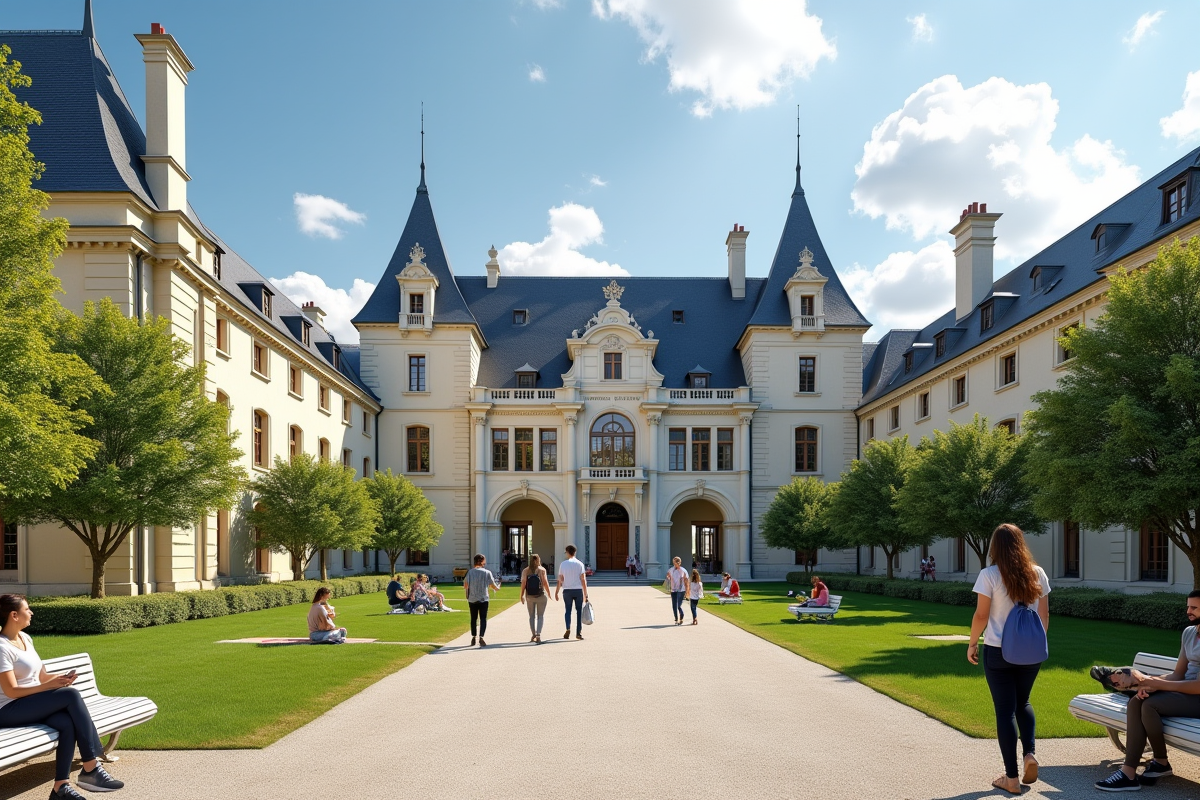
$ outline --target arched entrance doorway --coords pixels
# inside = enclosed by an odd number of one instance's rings
[[[703,574],[716,574],[725,569],[723,550],[724,545],[723,516],[719,508],[707,499],[696,498],[684,502],[673,512],[670,540],[670,557],[681,557],[685,568],[697,567]]]
[[[596,513],[597,570],[624,570],[629,551],[629,515],[624,507],[615,503],[605,503]]]
[[[553,512],[545,504],[533,499],[520,499],[507,506],[501,514],[501,555],[500,570],[502,575],[518,575],[528,564],[528,557],[534,553],[538,554],[550,575],[554,575],[555,543],[554,539]]]

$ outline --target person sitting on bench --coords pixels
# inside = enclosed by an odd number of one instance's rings
[[[446,604],[445,595],[439,591],[430,582],[429,575],[421,573],[418,577],[430,601],[441,611],[451,611]]]
[[[722,572],[722,586],[718,593],[718,597],[740,597],[740,588],[738,582],[730,576],[729,572]]]
[[[345,628],[336,627],[333,621],[336,617],[336,612],[334,607],[327,602],[332,592],[328,587],[321,587],[316,590],[308,617],[308,623],[311,643],[346,644],[347,632]]]
[[[403,586],[400,581],[401,575],[397,572],[387,586],[386,591],[388,602],[391,608],[391,613],[405,613],[409,608],[410,603],[408,594],[403,590]]]
[[[1123,765],[1109,777],[1095,783],[1096,788],[1102,791],[1133,791],[1141,788],[1140,778],[1155,779],[1173,775],[1165,743],[1162,717],[1200,717],[1200,602],[1200,589],[1188,594],[1186,602],[1186,616],[1192,624],[1183,631],[1180,654],[1174,670],[1160,677],[1150,677],[1136,669],[1113,671],[1110,677],[1112,685],[1119,690],[1137,689],[1137,694],[1128,700],[1125,756]],[[1139,777],[1136,772],[1148,739],[1154,756]]]
[[[625,567],[626,567],[628,577],[633,578],[637,576],[637,562],[635,557],[632,553],[627,556]]]
[[[812,591],[809,600],[800,605],[807,607],[829,607],[829,592],[827,587],[818,575],[813,575],[811,579],[812,585]]]

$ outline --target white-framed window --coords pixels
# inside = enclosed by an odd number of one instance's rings
[[[603,355],[603,376],[605,380],[623,380],[623,354],[619,352],[605,352]]]
[[[950,405],[952,409],[964,405],[968,402],[968,393],[967,374],[965,373],[950,378]]]
[[[362,431],[364,436],[371,436],[372,427],[370,410],[364,406],[362,409]]]
[[[999,390],[1014,385],[1018,382],[1018,368],[1017,351],[1014,350],[1009,352],[1001,354],[997,359],[997,386]]]
[[[252,413],[252,458],[254,466],[260,468],[269,468],[270,464],[269,435],[269,416],[260,409],[255,409]]]
[[[423,354],[414,354],[408,356],[409,368],[409,392],[426,392],[426,356]]]
[[[223,355],[229,355],[230,324],[228,319],[224,317],[218,317],[216,320],[216,348],[217,352]]]
[[[819,471],[819,432],[817,428],[812,426],[800,426],[795,429],[795,473],[814,473]]]
[[[270,375],[270,352],[268,347],[264,344],[257,341],[252,341],[252,354],[251,369],[254,374],[262,378],[269,379]]]
[[[1081,324],[1078,320],[1059,328],[1056,332],[1054,346],[1054,362],[1055,366],[1063,365],[1074,358],[1075,354],[1065,347],[1060,339],[1072,330],[1079,328]]]
[[[294,364],[289,364],[289,394],[298,399],[303,399],[303,372],[301,368]]]
[[[808,355],[803,355],[798,357],[798,393],[816,393],[816,356]]]
[[[916,402],[916,417],[917,421],[922,421],[930,418],[930,393],[927,391],[918,395]]]
[[[318,409],[328,413],[330,409],[330,389],[328,386],[321,384],[318,389]]]
[[[293,461],[303,453],[303,433],[300,427],[292,424],[289,428],[289,460]]]
[[[352,425],[352,418],[353,402],[350,398],[343,396],[342,421],[344,425]]]
[[[890,407],[888,413],[889,433],[897,431],[900,426],[900,408],[898,404]]]
[[[865,420],[864,436],[866,441],[872,441],[875,437],[875,417],[871,417]]]

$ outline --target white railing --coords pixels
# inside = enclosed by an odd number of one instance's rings
[[[546,400],[552,401],[556,399],[556,390],[552,389],[488,389],[487,394],[487,399],[493,401],[500,401],[519,400],[523,401]]]
[[[670,389],[669,399],[673,401],[686,400],[735,400],[737,395],[737,390],[731,389]]]
[[[800,318],[801,322],[801,327],[807,329],[815,329],[817,326],[817,316],[802,315]]]
[[[608,480],[620,479],[631,480],[640,480],[644,478],[641,467],[585,467],[580,470],[580,480],[595,480],[599,479]]]

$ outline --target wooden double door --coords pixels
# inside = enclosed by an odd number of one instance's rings
[[[629,552],[628,546],[629,522],[597,522],[597,570],[624,570]]]

